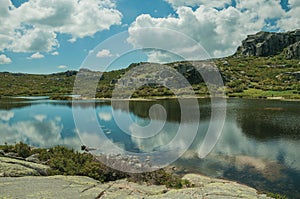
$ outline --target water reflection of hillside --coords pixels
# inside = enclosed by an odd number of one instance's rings
[[[70,108],[74,107],[78,107],[83,109],[97,106],[101,106],[110,105],[110,102],[108,101],[100,101],[102,102],[96,101],[97,102],[90,100],[92,101],[79,101],[75,103],[72,103],[72,101],[44,100],[33,100],[15,99],[1,99],[0,102],[0,110],[9,110],[19,108],[23,108],[37,105],[41,104],[45,104],[53,106],[61,106]]]
[[[30,106],[30,104],[26,103],[22,103],[23,100],[14,99],[16,100],[8,99],[1,99],[0,102],[0,110],[10,110],[16,108],[20,108],[28,106]]]
[[[188,99],[183,100],[183,108],[184,108],[190,113],[188,118],[181,118],[181,108],[179,103],[177,99],[169,99],[167,100],[145,101],[130,101],[129,103],[129,111],[135,115],[142,118],[149,118],[149,111],[152,106],[157,105],[157,104],[162,106],[165,110],[167,114],[167,121],[172,122],[199,122],[199,118],[194,106],[193,103],[189,103]],[[206,99],[200,102],[199,101],[200,111],[200,118],[201,120],[205,120],[209,119],[210,115],[210,101]],[[113,109],[117,110],[128,111],[127,105],[128,105],[126,102],[119,101],[121,102],[115,103],[113,105]],[[153,119],[155,119],[159,120],[161,117],[159,112],[156,112],[158,113],[153,115]]]
[[[197,116],[195,108],[191,102],[190,104],[188,99],[184,100],[183,108],[187,109],[190,114],[188,118],[181,118],[181,108],[177,99],[173,99],[171,100],[164,100],[142,101],[129,101],[129,109],[127,108],[128,104],[124,101],[120,101],[113,104],[112,108],[115,110],[119,110],[128,112],[132,113],[137,116],[143,118],[149,118],[149,111],[152,106],[158,104],[162,106],[165,110],[167,114],[167,121],[174,122],[196,122],[200,120]],[[43,100],[30,101],[28,100],[13,100],[1,100],[0,107],[1,110],[9,110],[17,108],[23,108],[29,106],[34,106],[40,104],[48,104],[52,106],[65,106],[70,108],[74,107],[75,108],[87,109],[95,107],[110,106],[112,102],[108,101],[76,101],[72,103],[72,101],[65,101]],[[198,102],[200,107],[201,120],[209,119],[210,115],[210,102],[207,98]],[[153,119],[160,120],[161,118],[160,112],[157,112],[157,115],[154,111]]]
[[[251,137],[261,140],[281,138],[300,139],[300,128],[299,117],[300,107],[295,105],[298,102],[287,102],[263,100],[230,99],[227,104],[228,113],[227,114],[227,121],[234,120],[238,125],[244,134]],[[181,113],[180,106],[177,99],[166,100],[140,101],[129,101],[129,110],[127,107],[127,103],[123,101],[119,101],[118,103],[113,103],[112,109],[131,113],[142,118],[149,118],[149,111],[152,106],[158,104],[164,108],[167,114],[167,121],[172,122],[198,122],[199,118],[195,117],[195,107],[186,100],[184,108],[188,109],[190,115],[186,118],[181,118]],[[7,99],[0,99],[0,110],[4,110],[8,111],[14,109],[24,108],[30,106],[34,106],[40,104],[48,104],[52,106],[61,106],[70,108],[75,107],[86,109],[96,107],[111,106],[111,101],[80,101],[73,103],[70,101],[34,100]],[[210,119],[210,99],[199,99],[200,115],[200,121],[206,121]],[[159,111],[156,115],[154,112],[153,119],[160,120],[161,118]]]
[[[249,101],[249,103],[240,108],[237,112],[236,119],[237,123],[241,128],[244,134],[250,137],[263,140],[281,138],[300,139],[300,126],[299,119],[300,107],[295,105],[295,103],[283,102],[274,102],[267,104],[267,101],[257,101],[254,103]]]

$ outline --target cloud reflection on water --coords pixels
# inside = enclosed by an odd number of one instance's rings
[[[56,117],[53,119],[49,118],[48,119],[46,115],[42,115],[38,114],[40,115],[35,115],[27,120],[15,121],[10,124],[6,122],[0,122],[0,130],[1,134],[0,141],[1,144],[6,142],[9,143],[15,143],[21,141],[37,147],[50,147],[58,145],[66,145],[71,147],[76,146],[80,146],[80,142],[78,137],[64,137],[63,134],[64,125],[63,124],[60,117]],[[12,111],[10,115],[15,115]],[[8,117],[4,118],[7,119]]]
[[[14,117],[14,112],[10,111],[0,111],[0,120],[6,121],[7,122]]]

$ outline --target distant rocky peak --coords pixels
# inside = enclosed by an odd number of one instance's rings
[[[283,33],[267,32],[262,31],[257,33],[253,35],[248,35],[246,39],[242,43],[242,45],[238,49],[236,53],[237,55],[258,56],[264,57],[277,55],[282,53],[287,59],[300,59],[300,29],[292,31]]]

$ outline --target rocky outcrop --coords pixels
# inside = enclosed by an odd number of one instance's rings
[[[238,48],[237,53],[238,54],[246,55],[251,56],[260,56],[264,57],[277,55],[282,53],[289,59],[300,59],[300,29],[284,33],[266,32],[262,31],[258,33],[253,35],[249,35],[243,42],[242,40],[242,45]]]
[[[179,198],[183,199],[192,198],[258,198],[265,199],[270,198],[265,195],[257,193],[255,189],[234,182],[206,177],[201,175],[189,174],[183,177],[187,179],[195,186],[191,188],[177,189],[168,189],[164,186],[150,185],[133,183],[126,180],[120,180],[103,184],[90,178],[82,176],[60,176],[40,177],[0,178],[0,192],[2,197],[9,198],[90,198],[145,198],[152,199],[156,198],[162,199]]]
[[[44,165],[26,161],[18,159],[5,157],[0,157],[0,177],[13,177],[32,176],[41,176],[47,175],[47,171],[49,167]]]
[[[295,58],[299,59],[300,57],[300,41],[297,42],[289,46],[285,49],[284,54],[285,54],[287,59],[291,59]]]
[[[129,198],[162,199],[179,198],[183,199],[192,198],[254,198],[269,199],[266,195],[258,193],[255,189],[249,187],[235,182],[219,179],[212,178],[196,174],[187,174],[182,178],[189,180],[191,187],[179,189],[171,189],[161,185],[148,185],[145,183],[138,183],[130,182],[125,179],[103,183],[85,176],[41,176],[46,174],[48,167],[44,165],[13,158],[4,157],[0,157],[0,198],[73,198],[92,198]]]

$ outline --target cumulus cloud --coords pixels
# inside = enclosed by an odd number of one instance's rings
[[[113,56],[109,50],[108,49],[104,49],[100,51],[99,51],[96,56],[100,58],[110,57]]]
[[[10,58],[3,54],[1,54],[0,57],[0,64],[8,64],[12,62],[12,60]]]
[[[9,0],[4,0],[0,1],[0,17],[5,17],[9,15],[9,11],[8,8],[12,6],[11,1]]]
[[[279,26],[281,30],[288,30],[299,29],[300,25],[300,20],[299,16],[300,8],[300,1],[296,0],[289,0],[289,5],[290,9],[278,22],[278,28]]]
[[[121,25],[122,14],[116,9],[116,5],[110,0],[87,0],[83,1],[71,0],[54,0],[50,1],[36,0],[29,0],[16,9],[9,0],[1,0],[0,7],[0,52],[6,49],[16,52],[49,52],[60,46],[57,39],[57,34],[65,34],[70,35],[72,41],[88,36],[92,36],[99,31],[107,30],[113,25]]]
[[[203,0],[188,0],[184,1],[180,0],[164,0],[169,3],[175,8],[177,8],[183,6],[194,6],[207,5],[212,7],[221,8],[225,6],[225,5],[229,5],[231,4],[231,0],[209,0],[211,1]]]
[[[289,0],[289,3],[290,7],[300,7],[300,1],[298,0]]]
[[[281,17],[283,16],[285,12],[282,8],[280,4],[280,0],[267,1],[257,0],[249,1],[239,0],[241,1],[237,1],[237,5],[236,6],[239,10],[243,10],[243,12],[248,13],[257,13],[257,17],[262,19],[275,18]]]
[[[55,51],[56,52],[51,53],[51,55],[55,56],[59,55],[59,52]]]
[[[59,69],[65,69],[69,67],[65,65],[64,65],[60,65],[56,67]]]
[[[11,45],[7,48],[15,52],[48,52],[59,46],[58,42],[56,38],[57,34],[56,33],[49,30],[43,29],[36,28],[32,29],[26,29],[22,30],[22,33],[17,33],[12,40]]]
[[[44,55],[43,55],[38,52],[33,54],[28,58],[31,59],[39,59],[44,58]]]
[[[146,52],[147,56],[148,56],[148,60],[149,62],[158,63],[168,63],[173,62],[177,60],[179,60],[182,58],[169,53],[163,51],[155,50],[150,50]]]
[[[152,34],[151,29],[147,34],[139,29],[142,28],[165,28],[178,31],[187,35],[196,41],[213,57],[221,57],[230,55],[234,53],[241,42],[247,35],[255,33],[263,29],[268,30],[280,29],[285,31],[296,28],[300,26],[300,20],[298,16],[300,9],[296,7],[297,3],[290,2],[292,8],[287,12],[280,6],[280,0],[268,1],[255,0],[251,1],[237,1],[236,6],[229,6],[232,1],[198,1],[192,0],[188,1],[170,0],[165,1],[171,3],[176,10],[176,15],[172,15],[162,18],[156,18],[147,14],[143,14],[137,17],[135,21],[129,26],[129,37],[128,41],[135,46],[147,46],[148,42],[159,43],[161,47],[168,46],[177,45],[176,49],[180,47],[186,48],[187,46],[183,42],[172,37],[166,37],[161,34]],[[156,57],[153,53],[148,58],[152,60],[166,58],[160,53],[156,53]],[[187,6],[195,6],[194,10]]]

